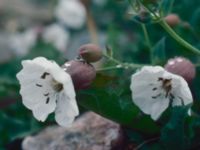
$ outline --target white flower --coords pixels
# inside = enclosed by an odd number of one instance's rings
[[[77,29],[82,27],[84,24],[86,20],[86,10],[83,4],[78,0],[59,0],[59,2],[55,10],[55,15],[59,21],[60,21],[65,24],[69,27]]]
[[[61,25],[57,24],[53,24],[51,25],[46,27],[42,34],[42,36],[44,40],[46,43],[50,43],[56,47],[59,51],[64,52],[66,50],[69,43],[69,36],[70,38],[69,32],[66,31]]]
[[[17,75],[17,77],[21,85],[20,93],[22,96],[22,101],[25,106],[32,111],[35,118],[40,121],[45,121],[49,114],[55,111],[55,118],[58,124],[65,127],[70,125],[74,119],[79,113],[75,97],[75,93],[73,84],[70,75],[60,68],[56,63],[52,61],[48,61],[45,57],[38,57],[32,60],[26,60],[22,62],[23,68]]]
[[[35,44],[36,42],[37,37],[37,33],[35,29],[33,28],[29,29],[27,29],[27,30],[21,33],[16,33],[10,37],[10,46],[14,53],[18,56],[23,56],[27,54],[28,54],[28,53]]]
[[[133,103],[134,102],[145,114],[150,114],[152,119],[157,120],[166,109],[170,106],[177,106],[188,105],[192,103],[193,101],[192,95],[189,88],[187,83],[182,77],[168,72],[161,67],[157,66],[155,67],[149,66],[145,66],[147,67],[144,67],[139,71],[132,75],[131,84],[130,89],[131,87]]]

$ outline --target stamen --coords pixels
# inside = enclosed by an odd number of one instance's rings
[[[169,95],[169,91],[166,91],[165,97],[166,99]]]
[[[58,92],[59,92],[63,89],[63,85],[60,83],[54,85],[54,90]]]
[[[157,90],[156,86],[155,88],[151,89],[154,91]]]
[[[63,84],[60,83],[54,80],[52,80],[52,85],[53,89],[57,92],[59,92],[63,90]]]
[[[155,99],[161,96],[161,93],[157,94],[159,95],[153,96],[151,97],[154,99]]]
[[[47,104],[48,104],[50,100],[49,96],[48,98],[47,96],[46,103]]]
[[[49,93],[45,94],[43,95],[45,96],[49,96]]]
[[[178,96],[178,97],[181,101],[182,106],[184,106],[184,102],[183,98]]]
[[[165,79],[164,81],[163,79],[163,84],[164,86],[168,86],[171,85],[171,80],[173,79]]]
[[[162,82],[162,88],[166,91],[165,98],[167,98],[168,97],[170,92],[172,88],[172,82],[171,84],[172,79],[164,79]]]
[[[35,84],[37,85],[36,86],[41,87],[43,86],[39,84]]]
[[[174,95],[170,93],[169,96],[170,96],[169,99],[172,100],[176,97]]]
[[[159,76],[158,81],[163,81],[164,80],[161,76],[160,78]]]
[[[47,75],[50,75],[50,73],[44,72],[44,74],[40,77],[43,79],[45,79]]]

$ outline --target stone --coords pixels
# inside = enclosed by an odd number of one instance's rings
[[[108,150],[112,149],[112,145],[113,141],[116,141],[119,136],[120,132],[120,127],[119,125],[96,114],[92,112],[89,112],[84,114],[75,121],[70,128],[64,128],[57,126],[52,126],[48,127],[35,135],[30,136],[26,137],[22,143],[22,149],[25,150],[80,150]]]

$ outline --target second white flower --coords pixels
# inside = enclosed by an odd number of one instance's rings
[[[139,71],[132,75],[131,84],[130,89],[131,87],[133,101],[145,114],[149,114],[153,120],[157,120],[166,109],[170,106],[179,106],[192,104],[193,100],[192,95],[187,83],[182,77],[168,72],[161,67],[157,66],[155,67],[149,66],[145,66],[147,67],[144,67]]]

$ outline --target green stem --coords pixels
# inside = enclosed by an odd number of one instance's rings
[[[167,21],[161,20],[159,23],[169,35],[181,45],[190,51],[196,54],[200,55],[200,50],[196,48],[190,44],[177,34],[166,22]]]
[[[121,62],[110,56],[106,54],[104,54],[102,55],[111,61],[119,65],[121,65]]]
[[[143,146],[148,144],[152,142],[154,142],[160,139],[158,138],[160,137],[157,137],[147,140],[140,144],[135,148],[132,150],[138,150],[142,148]]]
[[[144,35],[148,48],[151,49],[151,44],[148,32],[146,27],[145,24],[141,24]]]
[[[141,24],[141,25],[144,35],[145,40],[150,52],[150,59],[152,63],[153,59],[152,47],[149,36],[147,29],[145,24]]]
[[[116,65],[118,66],[114,66],[102,68],[95,70],[98,72],[112,70],[117,69],[121,69],[123,67],[120,65]]]
[[[168,32],[169,35],[176,41],[181,45],[190,51],[196,54],[200,55],[200,50],[196,48],[186,41],[181,37],[168,25],[164,19],[162,19],[160,15],[158,15],[152,11],[152,10],[147,7],[140,1],[141,5],[148,11],[153,15],[155,20],[159,21],[158,23],[162,26],[165,31]]]
[[[103,54],[104,58],[105,57],[110,61],[118,65],[112,68],[113,69],[123,68],[126,69],[135,69],[140,68],[144,66],[145,66],[145,64],[141,64],[127,63],[125,61],[125,63],[118,60],[106,54]],[[101,69],[104,70],[104,68]]]

